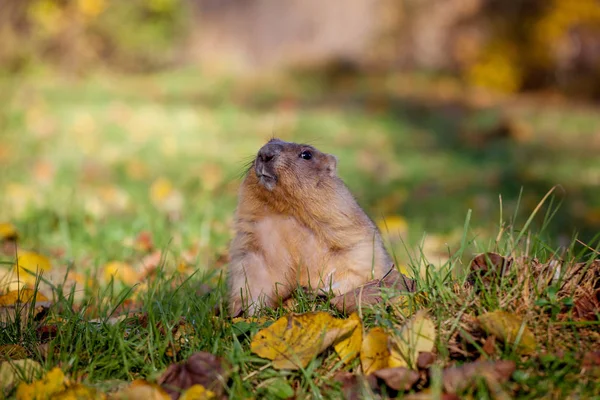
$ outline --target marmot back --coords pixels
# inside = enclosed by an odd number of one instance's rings
[[[311,146],[273,139],[260,149],[240,188],[235,225],[236,235],[232,242],[230,250],[231,262],[229,268],[229,303],[232,316],[245,309],[254,314],[259,305],[274,306],[280,297],[285,299],[297,285],[317,290],[332,291],[336,294],[344,294],[372,279],[379,278],[392,267],[392,262],[382,243],[381,236],[374,223],[369,219],[336,173],[337,160],[334,156],[323,153]]]

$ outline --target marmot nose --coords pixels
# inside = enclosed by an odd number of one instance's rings
[[[258,155],[259,160],[263,162],[263,163],[267,163],[274,159],[282,150],[282,146],[278,144],[272,143],[273,144],[268,144],[264,146],[259,150]]]

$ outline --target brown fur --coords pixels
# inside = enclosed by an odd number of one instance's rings
[[[230,311],[234,316],[246,308],[252,315],[259,305],[274,306],[279,297],[286,298],[297,285],[317,290],[332,290],[336,294],[343,294],[375,278],[379,278],[392,267],[392,262],[382,243],[381,237],[374,223],[366,216],[336,172],[336,157],[320,152],[312,146],[284,142],[274,138],[264,146],[250,168],[241,186],[235,224],[236,235],[230,247],[229,292]],[[261,157],[261,152],[276,147],[280,153],[266,164]],[[299,156],[304,151],[310,151],[313,159],[305,160]],[[261,171],[276,177],[275,181],[259,177]]]

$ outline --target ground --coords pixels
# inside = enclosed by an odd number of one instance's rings
[[[597,319],[583,322],[570,319],[569,293],[555,294],[556,281],[538,288],[540,293],[514,294],[506,281],[485,296],[456,288],[476,253],[494,251],[505,256],[534,258],[547,267],[552,259],[564,259],[569,265],[593,259],[600,225],[600,114],[591,107],[541,95],[501,98],[464,89],[458,81],[423,75],[377,77],[337,80],[327,76],[279,77],[259,80],[214,78],[189,69],[134,77],[100,74],[77,79],[43,72],[25,77],[3,77],[0,82],[0,162],[4,167],[0,180],[0,222],[13,223],[19,235],[17,253],[13,240],[4,241],[0,279],[3,293],[22,284],[36,285],[25,270],[17,278],[11,272],[16,257],[28,250],[48,256],[51,264],[37,286],[53,303],[51,317],[61,331],[44,354],[39,353],[40,335],[29,322],[1,332],[0,344],[20,344],[47,369],[57,365],[83,381],[107,390],[136,378],[155,378],[167,365],[200,350],[223,356],[236,368],[229,385],[231,398],[244,397],[255,390],[268,392],[272,381],[283,379],[300,395],[317,395],[324,370],[326,382],[337,368],[334,352],[314,359],[304,372],[279,372],[250,352],[249,341],[261,324],[232,325],[224,312],[214,317],[214,310],[222,307],[222,291],[237,190],[245,165],[270,136],[309,143],[339,157],[339,173],[367,211],[380,225],[401,269],[415,277],[424,296],[418,307],[428,309],[440,332],[437,352],[443,365],[456,361],[443,342],[452,338],[462,314],[478,315],[501,308],[525,317],[539,344],[536,355],[526,358],[507,348],[495,356],[518,361],[518,368],[506,390],[527,397],[565,394],[573,389],[585,395],[594,390],[589,378],[581,375],[581,355],[598,342]],[[367,325],[387,326],[397,318],[380,305],[362,321]],[[298,295],[294,311],[330,310],[328,303]],[[143,317],[126,322],[114,320],[128,307]],[[173,334],[187,339],[173,348]],[[287,311],[279,309],[266,314],[273,319]],[[555,191],[536,209],[553,186]]]

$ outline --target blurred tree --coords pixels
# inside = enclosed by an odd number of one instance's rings
[[[58,65],[69,72],[81,72],[93,66],[99,67],[107,65],[130,70],[144,70],[162,67],[174,62],[176,55],[176,45],[185,35],[187,3],[182,0],[130,0],[126,1],[110,0],[2,0],[2,12],[0,16],[0,39],[4,45],[0,49],[0,64],[11,70],[17,70],[43,63]]]

